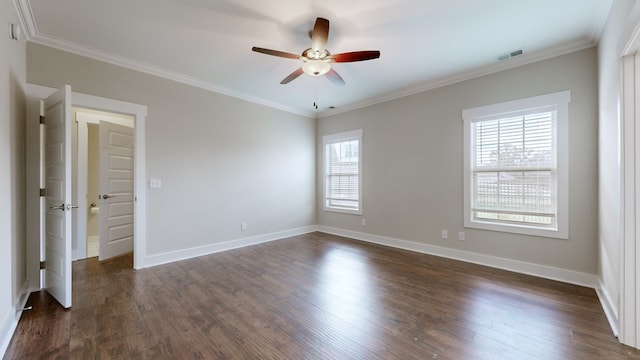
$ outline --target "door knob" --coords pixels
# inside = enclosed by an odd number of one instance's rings
[[[116,196],[114,195],[108,194],[104,194],[103,196],[102,194],[102,199],[108,199]]]
[[[57,206],[49,206],[50,210],[60,210],[64,211],[65,210],[65,206],[63,202],[61,205]]]

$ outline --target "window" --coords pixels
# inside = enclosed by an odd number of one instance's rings
[[[464,176],[465,186],[464,197],[465,227],[568,239],[568,104],[570,100],[570,91],[565,91],[521,100],[464,110]]]
[[[357,214],[362,214],[361,191],[362,186],[361,171],[361,155],[362,130],[353,131],[323,136],[325,172],[324,187],[324,210]]]

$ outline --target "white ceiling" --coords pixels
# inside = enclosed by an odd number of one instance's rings
[[[323,116],[414,93],[441,85],[591,46],[597,43],[612,0],[257,0],[16,0],[24,18],[28,38],[33,41],[289,111],[310,116]],[[317,16],[330,19],[329,50],[333,54],[359,50],[381,50],[381,58],[363,62],[334,64],[333,68],[345,79],[346,86],[337,86],[325,79],[304,75],[284,86],[278,82],[301,65],[299,61],[251,52],[252,45],[298,54],[310,46],[309,33]],[[522,48],[525,55],[498,63],[495,57]],[[319,109],[312,107],[316,92]]]

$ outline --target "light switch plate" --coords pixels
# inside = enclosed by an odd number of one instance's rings
[[[149,183],[150,188],[161,188],[161,180],[159,179],[151,179],[150,178]]]

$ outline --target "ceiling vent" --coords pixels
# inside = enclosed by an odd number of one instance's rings
[[[514,51],[497,56],[497,60],[500,61],[504,61],[512,58],[518,56],[523,55],[523,49],[519,49]]]

